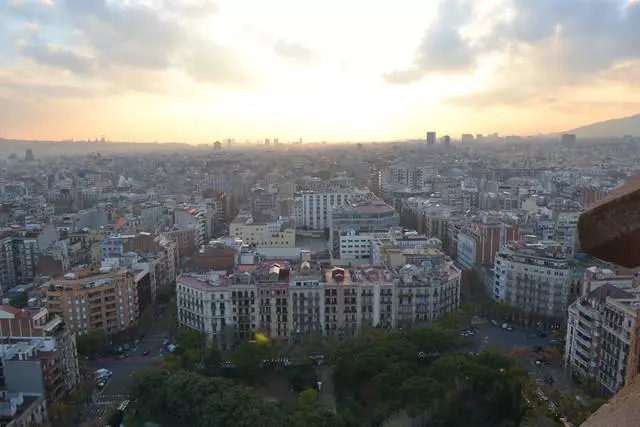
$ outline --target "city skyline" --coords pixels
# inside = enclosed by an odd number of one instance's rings
[[[406,2],[394,9],[380,1],[325,2],[302,5],[291,0],[277,0],[267,5],[256,0],[232,1],[145,1],[17,0],[0,4],[0,52],[5,60],[0,68],[0,126],[2,137],[32,139],[83,139],[105,134],[113,141],[177,141],[203,143],[223,139],[225,134],[239,141],[279,137],[280,141],[345,141],[421,139],[430,128],[456,137],[465,132],[527,135],[563,131],[592,122],[631,115],[640,111],[639,52],[640,2],[630,0],[585,2],[574,0],[564,2],[512,0]]]

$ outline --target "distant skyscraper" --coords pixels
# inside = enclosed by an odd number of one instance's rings
[[[216,141],[213,145],[213,150],[216,151],[221,151],[222,147],[222,145],[220,141]]]
[[[445,146],[450,146],[451,144],[451,140],[450,136],[446,135],[444,137],[443,135],[442,141]]]
[[[427,146],[432,146],[436,144],[436,132],[427,132],[426,135],[426,142]]]
[[[35,158],[32,149],[26,149],[25,154],[25,161],[30,162],[35,160]]]
[[[279,144],[279,140],[280,139],[276,138],[274,140],[274,145],[278,145]]]
[[[270,139],[265,139],[265,140],[264,144],[266,145],[270,145],[271,141],[270,143]]]
[[[473,134],[462,134],[461,139],[461,143],[470,143],[474,141],[474,137]]]
[[[576,135],[574,134],[563,134],[561,138],[561,143],[562,145],[571,146],[575,145],[576,141]]]

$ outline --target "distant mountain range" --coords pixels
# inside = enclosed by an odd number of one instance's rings
[[[622,137],[626,135],[630,135],[640,137],[640,114],[638,114],[633,116],[599,122],[579,127],[566,132],[569,133],[576,134],[580,138],[597,138]]]

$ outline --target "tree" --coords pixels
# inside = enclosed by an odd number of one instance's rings
[[[175,289],[171,288],[163,288],[159,290],[158,290],[156,294],[156,304],[161,305],[163,305],[171,302],[175,297]]]
[[[306,364],[291,366],[287,371],[288,380],[293,390],[297,392],[301,392],[309,387],[313,387],[317,379],[317,375],[313,366]]]
[[[29,300],[28,293],[26,292],[22,292],[12,298],[11,299],[9,303],[12,306],[16,308],[26,308],[28,304],[28,298]]]
[[[242,377],[244,379],[250,382],[255,381],[258,377],[263,361],[271,358],[270,344],[266,344],[243,342],[237,347],[232,356],[232,360],[237,367],[237,371]]]
[[[101,329],[99,330],[95,330],[83,335],[78,336],[76,341],[78,354],[85,356],[91,356],[104,354],[109,351],[109,336]]]
[[[185,351],[195,349],[203,349],[205,346],[205,337],[203,333],[190,329],[185,328],[178,331],[176,339],[176,343],[181,350],[181,351]]]
[[[439,320],[438,324],[444,328],[453,330],[458,331],[469,326],[470,322],[470,316],[463,312],[458,310],[446,314]]]
[[[56,402],[50,407],[49,414],[51,419],[55,425],[63,426],[67,424],[71,421],[72,413],[72,406],[65,403],[60,402]]]

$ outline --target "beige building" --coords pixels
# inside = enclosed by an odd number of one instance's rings
[[[295,247],[295,222],[281,219],[277,221],[268,222],[262,221],[256,221],[250,213],[240,213],[229,226],[230,237],[242,239],[245,244],[254,245],[258,247],[271,248],[291,248]]]
[[[250,339],[258,331],[274,339],[299,341],[316,334],[335,336],[351,336],[371,327],[393,328],[412,323],[422,324],[438,320],[443,315],[457,309],[460,303],[460,271],[439,252],[433,252],[421,266],[409,265],[394,269],[368,267],[348,269],[336,268],[326,271],[305,261],[297,269],[285,261],[267,262],[256,266],[255,270],[228,275],[224,272],[213,272],[203,275],[180,276],[177,281],[179,324],[205,333],[213,340],[229,342],[229,336],[238,341]]]
[[[134,280],[133,274],[125,270],[107,271],[100,269],[94,268],[86,270],[77,270],[66,274],[63,279],[51,281],[46,291],[47,307],[52,314],[56,314],[62,317],[70,330],[80,334],[85,334],[91,331],[101,329],[108,333],[113,333],[124,330],[131,326],[136,322],[138,315],[137,289]]]

